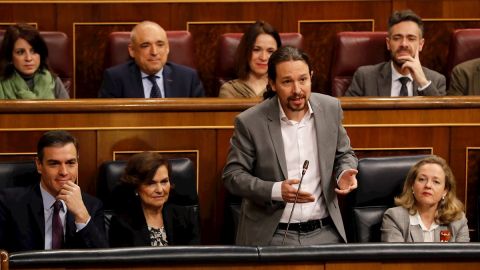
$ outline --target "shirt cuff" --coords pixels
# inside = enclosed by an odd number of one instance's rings
[[[432,81],[430,79],[424,87],[420,87],[419,86],[418,91],[422,91],[431,85]]]
[[[343,174],[347,171],[345,170],[343,170],[339,175],[337,179],[336,180],[336,181],[338,185],[338,181],[342,178]]]
[[[91,218],[90,216],[86,223],[76,223],[75,221],[76,231],[77,232],[81,230],[86,227],[89,222],[90,222]]]
[[[272,192],[271,196],[273,201],[283,201],[283,199],[281,193],[281,186],[282,182],[275,182],[272,188]]]

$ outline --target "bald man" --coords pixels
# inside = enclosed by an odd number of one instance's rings
[[[165,30],[159,25],[153,22],[145,21],[136,25],[131,32],[130,42],[128,48],[129,54],[132,59],[125,63],[109,68],[105,72],[99,96],[105,98],[146,98],[191,97],[201,97],[205,95],[202,84],[195,70],[188,67],[168,62],[169,44]]]

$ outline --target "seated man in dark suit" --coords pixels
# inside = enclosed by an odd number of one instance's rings
[[[202,84],[195,70],[188,67],[172,63],[167,61],[169,50],[169,45],[166,33],[164,29],[156,23],[148,21],[144,21],[136,25],[132,30],[130,43],[128,47],[129,53],[133,59],[125,63],[110,68],[105,71],[103,80],[99,96],[105,98],[130,98],[195,97],[201,97],[205,95]]]
[[[97,199],[82,192],[77,184],[78,176],[78,144],[76,139],[67,132],[63,131],[51,131],[45,133],[38,141],[36,163],[37,169],[41,176],[40,183],[27,187],[6,188],[0,191],[0,249],[5,249],[9,252],[31,250],[55,249],[64,248],[99,248],[108,247],[105,231],[104,216],[101,202]]]
[[[390,18],[388,24],[388,36],[386,40],[387,49],[391,52],[391,61],[373,65],[360,67],[355,73],[351,84],[344,95],[349,96],[415,96],[419,95],[428,96],[442,96],[446,94],[446,81],[444,76],[439,73],[424,67],[420,64],[419,54],[422,50],[424,44],[423,31],[423,23],[420,17],[410,10],[396,11]]]
[[[462,95],[480,95],[480,58],[470,60],[466,61],[455,66],[452,71],[450,85],[447,95],[461,96]]]

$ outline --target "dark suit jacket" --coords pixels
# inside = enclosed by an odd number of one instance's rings
[[[282,201],[272,201],[271,196],[272,189],[275,182],[287,179],[288,174],[280,123],[280,109],[277,96],[270,98],[238,115],[235,120],[235,130],[230,142],[230,148],[223,174],[223,179],[226,187],[230,193],[243,198],[238,229],[235,243],[242,245],[269,245],[275,232],[286,204]],[[310,99],[310,104],[314,113],[314,120],[317,140],[318,156],[321,178],[321,186],[327,210],[337,230],[346,242],[346,237],[336,193],[333,191],[337,184],[335,180],[343,170],[357,167],[357,160],[350,145],[350,141],[342,124],[343,114],[339,100],[332,97],[312,92]]]
[[[133,60],[129,60],[127,63],[121,64],[110,68],[105,71],[103,80],[99,95],[99,97],[106,98],[145,98],[140,70]],[[164,83],[165,97],[202,97],[206,95],[202,84],[195,70],[185,66],[167,62],[163,68],[163,79]]]
[[[150,246],[150,234],[148,230],[146,220],[140,204],[140,200],[137,199],[121,210],[116,211],[111,220],[109,232],[110,247],[122,247],[145,246]],[[193,211],[189,211],[187,207],[166,203],[163,209],[163,217],[165,230],[167,234],[168,245],[191,245],[200,244],[200,229],[198,217]]]
[[[452,71],[450,85],[447,95],[458,95],[456,96],[465,95],[480,95],[480,58],[470,60],[462,63],[454,67]]]
[[[5,249],[9,252],[32,250],[44,250],[45,246],[45,226],[43,204],[39,184],[33,186],[18,188],[8,188],[0,191],[0,249]],[[65,241],[65,248],[99,248],[108,247],[105,232],[104,218],[102,204],[99,200],[87,194],[82,193],[84,203],[91,217],[88,225],[77,233],[73,215],[67,210],[66,220]]]
[[[392,74],[391,62],[384,62],[374,65],[362,66],[355,72],[351,83],[344,96],[391,96]],[[431,81],[431,84],[425,89],[421,91],[417,90],[419,86],[413,80],[413,95],[415,96],[419,95],[428,96],[444,96],[446,93],[446,81],[444,76],[437,72],[423,67],[423,70],[427,79]]]

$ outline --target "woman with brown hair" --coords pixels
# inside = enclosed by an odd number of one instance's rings
[[[199,221],[194,218],[180,206],[168,203],[169,194],[173,188],[170,182],[170,166],[167,160],[163,159],[160,154],[153,152],[143,152],[133,155],[128,162],[124,174],[121,179],[122,183],[121,190],[117,195],[123,202],[116,210],[110,224],[109,237],[111,247],[152,246],[183,245],[200,244]]]
[[[281,47],[281,41],[278,33],[269,23],[262,21],[258,21],[247,29],[243,35],[235,55],[235,65],[237,73],[237,79],[229,81],[222,85],[219,93],[219,97],[224,98],[248,98],[262,96],[266,89],[268,82],[267,72],[268,68],[268,61],[272,53]]]
[[[470,242],[467,220],[463,211],[463,205],[456,196],[456,183],[452,171],[444,159],[434,155],[421,160],[411,168],[405,181],[402,194],[395,199],[396,207],[388,209],[384,215],[381,230],[381,238],[383,242]]]
[[[69,96],[60,78],[53,74],[47,65],[48,49],[45,42],[36,29],[30,25],[24,24],[18,24],[9,27],[5,33],[4,39],[0,48],[0,99],[68,99]]]

